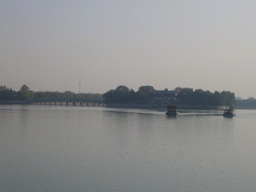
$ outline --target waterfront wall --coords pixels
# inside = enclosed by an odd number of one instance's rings
[[[166,110],[166,104],[157,105],[145,104],[126,104],[116,103],[112,103],[110,104],[106,104],[106,107],[111,107],[116,108],[114,107],[121,108],[130,108],[147,109],[159,109]],[[185,104],[181,105],[177,105],[177,109],[183,109],[204,110],[215,110],[226,109],[226,107],[224,106],[212,106],[206,105],[208,106],[189,105],[184,105]]]

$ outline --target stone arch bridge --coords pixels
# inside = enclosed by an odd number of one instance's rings
[[[45,98],[43,99],[35,99],[30,101],[30,104],[37,105],[48,105],[65,106],[106,106],[104,100],[94,99],[76,98]]]

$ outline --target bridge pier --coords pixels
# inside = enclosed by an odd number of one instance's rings
[[[55,104],[55,105],[60,106],[61,104],[60,105],[61,102],[60,101],[56,101]]]
[[[72,106],[73,104],[72,100],[70,103],[70,101],[66,101],[66,105],[68,106]]]

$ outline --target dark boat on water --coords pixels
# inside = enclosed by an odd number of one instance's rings
[[[178,105],[167,105],[167,110],[166,115],[169,117],[175,117],[177,114],[176,110],[177,106]]]
[[[228,110],[224,110],[223,118],[224,117],[229,117],[229,118],[234,116],[233,111],[233,109],[226,109]]]

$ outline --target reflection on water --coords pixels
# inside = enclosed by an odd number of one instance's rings
[[[181,114],[174,118],[167,118],[164,112],[134,109],[113,109],[85,107],[7,106],[0,106],[0,154],[1,158],[0,165],[0,191],[256,191],[255,183],[256,167],[254,148],[256,132],[254,128],[256,117],[256,111],[236,110],[237,118],[228,119],[215,115],[218,111],[207,112],[213,115],[200,115],[206,111],[186,111],[187,115]]]

